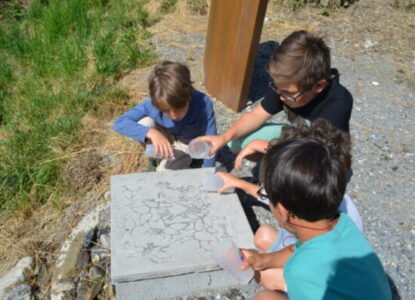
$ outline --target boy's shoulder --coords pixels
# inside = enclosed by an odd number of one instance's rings
[[[347,295],[346,291],[351,294],[356,293],[356,299],[366,299],[364,295],[370,295],[369,299],[389,299],[390,292],[387,287],[387,279],[381,263],[379,259],[366,239],[358,229],[348,215],[341,213],[340,218],[334,229],[327,233],[316,237],[299,246],[293,255],[286,263],[284,267],[284,277],[286,278],[289,294],[300,294],[307,290],[307,294],[311,293],[317,295],[319,299],[324,296],[337,295]],[[365,282],[365,286],[356,290],[356,282]],[[345,296],[338,299],[349,299]]]
[[[332,71],[330,79],[330,86],[326,97],[334,101],[339,101],[352,104],[351,103],[353,102],[353,97],[349,90],[343,85],[340,82],[340,75],[337,69],[332,69]]]
[[[153,114],[158,114],[162,112],[156,107],[152,104],[152,100],[150,96],[148,96],[142,101],[136,105],[133,109],[137,109],[153,117]]]
[[[212,102],[211,98],[206,94],[195,89],[194,88],[192,96],[192,100],[201,101],[205,103],[209,103]]]
[[[339,220],[334,229],[327,233],[318,236],[310,240],[303,244],[298,243],[296,251],[293,256],[293,263],[299,263],[303,264],[306,260],[308,264],[310,264],[317,266],[323,261],[327,263],[333,262],[343,257],[349,257],[354,255],[361,256],[373,253],[373,250],[363,235],[349,216],[341,211]],[[319,253],[325,253],[324,257],[318,255],[319,259],[315,260],[315,255]]]

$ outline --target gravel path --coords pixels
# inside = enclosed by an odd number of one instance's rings
[[[363,218],[366,236],[374,247],[395,287],[395,299],[415,299],[415,219],[415,211],[412,199],[415,188],[415,110],[414,106],[415,98],[414,87],[410,88],[406,77],[397,71],[394,57],[384,55],[370,51],[365,47],[360,47],[352,58],[337,50],[343,48],[338,43],[349,43],[335,38],[327,38],[327,43],[332,48],[333,66],[339,69],[341,76],[341,81],[354,95],[354,106],[351,122],[351,133],[354,141],[353,158],[354,175],[348,187],[348,193],[354,200]],[[170,33],[160,34],[153,37],[159,56],[167,59],[185,61],[190,65],[195,84],[199,89],[204,90],[202,81],[203,69],[204,33],[195,33],[181,32],[174,36],[174,43],[171,43],[172,37]],[[186,297],[180,299],[250,299],[259,288],[254,282],[242,289],[219,291]],[[219,102],[214,102],[219,132],[225,131],[241,114],[233,114]],[[270,213],[258,206],[253,209],[260,223],[275,223]],[[263,36],[269,37],[270,33],[265,23]],[[278,116],[277,120],[284,121],[284,116]]]

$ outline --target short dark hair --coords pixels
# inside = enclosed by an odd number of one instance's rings
[[[299,127],[289,126],[283,129],[282,137],[277,144],[269,149],[262,162],[261,178],[271,203],[275,206],[280,202],[289,212],[300,218],[311,222],[331,218],[336,214],[344,195],[347,183],[347,173],[350,168],[351,158],[350,150],[351,144],[349,135],[332,127],[329,122],[324,120],[311,125],[307,131],[305,123],[301,123]],[[330,129],[327,135],[320,135],[326,126]]]
[[[273,55],[267,67],[268,72],[274,81],[284,80],[297,84],[301,91],[305,91],[310,90],[320,79],[329,79],[331,68],[330,49],[327,47],[322,38],[303,30],[294,32],[284,39]]]
[[[290,125],[283,128],[280,136],[277,142],[279,142],[293,138],[300,137],[308,137],[316,139],[322,142],[332,151],[336,153],[340,160],[342,165],[345,169],[350,170],[352,162],[352,156],[351,152],[352,148],[352,144],[350,134],[334,127],[328,120],[320,118],[317,119],[309,125],[303,118],[297,117],[295,121]]]
[[[179,62],[163,61],[155,65],[149,77],[149,88],[152,104],[161,111],[165,111],[174,108],[182,108],[190,101],[193,92],[193,88],[189,70],[187,66]]]

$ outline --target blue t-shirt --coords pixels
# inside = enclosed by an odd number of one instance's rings
[[[347,300],[358,299],[367,299],[388,300],[392,299],[390,287],[381,263],[366,239],[346,214],[341,213],[338,223],[330,232],[320,235],[302,244],[298,240],[294,253],[284,266],[284,276],[287,286],[288,296],[290,300],[324,299],[328,300],[341,299]]]
[[[113,127],[115,131],[139,141],[144,142],[147,134],[150,128],[146,126],[137,123],[138,121],[147,116],[151,118],[158,124],[166,128],[176,139],[186,143],[197,137],[207,135],[216,135],[217,133],[215,117],[211,100],[208,96],[198,91],[194,90],[189,106],[188,112],[182,120],[178,121],[172,120],[151,104],[151,97],[146,98],[143,102],[125,113],[116,120]],[[215,158],[204,159],[204,167],[211,167],[215,165]]]

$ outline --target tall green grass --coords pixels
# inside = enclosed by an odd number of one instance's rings
[[[153,58],[150,48],[143,41],[150,35],[146,29],[153,22],[143,7],[145,0],[34,0],[29,7],[19,12],[17,19],[12,12],[0,25],[0,217],[28,205],[45,203],[49,198],[57,197],[62,190],[59,178],[59,164],[63,162],[58,159],[58,154],[66,149],[74,140],[81,126],[80,120],[89,110],[101,105],[108,98],[106,94],[111,90],[111,84],[126,70],[146,63]]]

